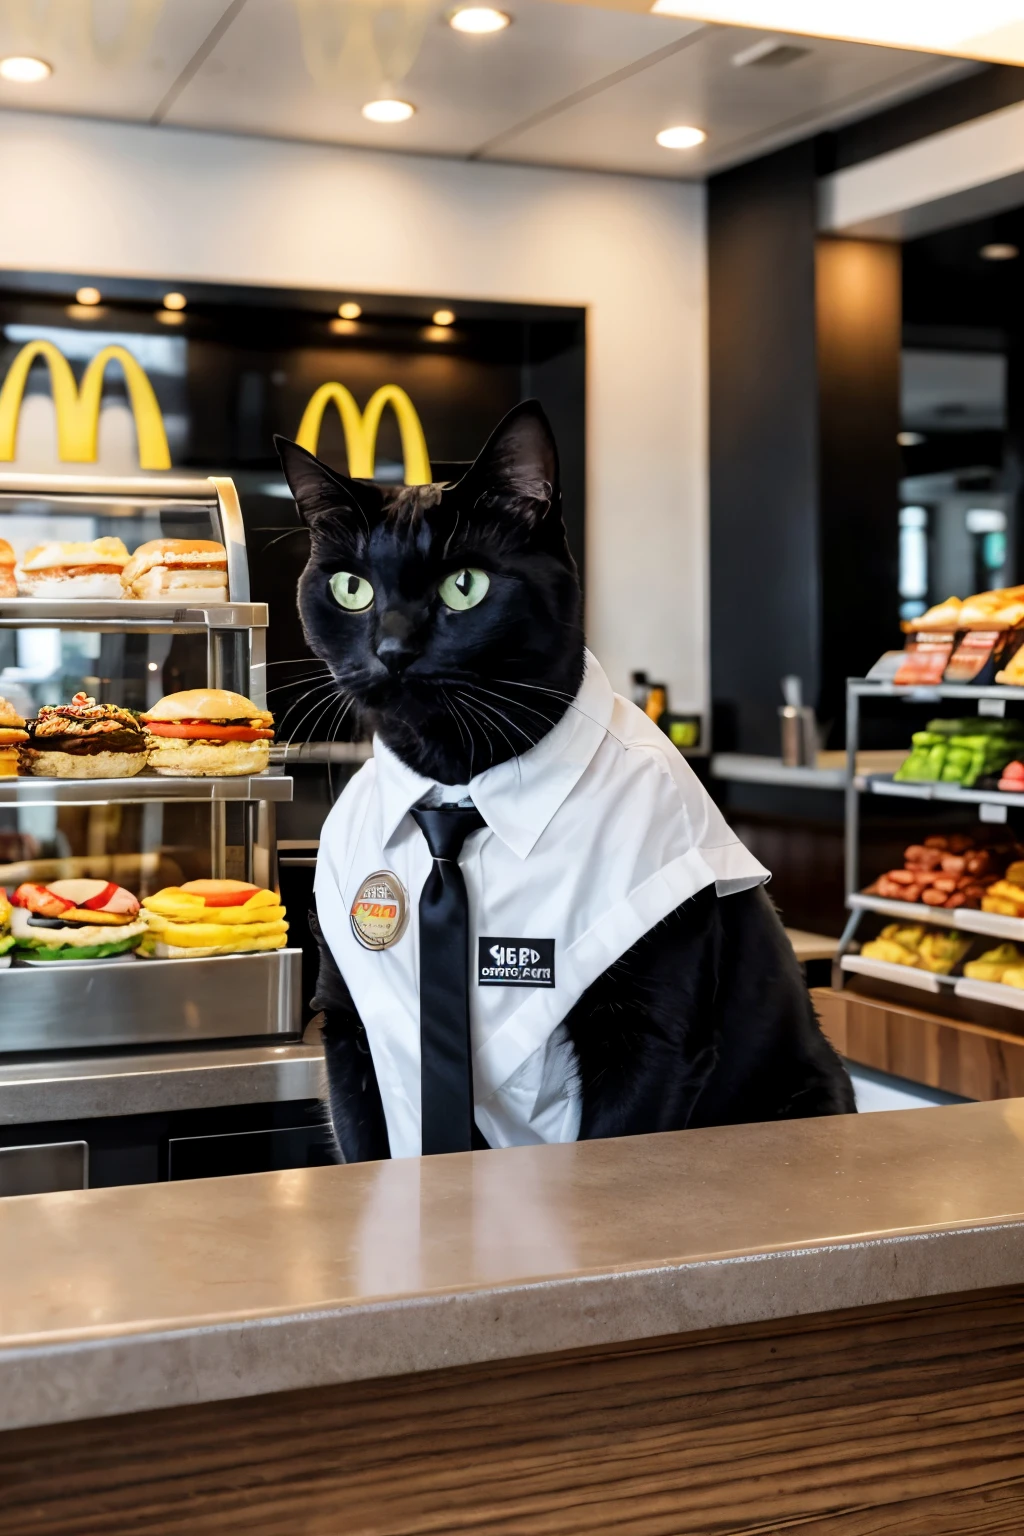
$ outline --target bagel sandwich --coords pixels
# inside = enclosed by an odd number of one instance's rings
[[[41,884],[28,882],[17,887],[12,898],[11,930],[17,956],[28,959],[50,961],[80,961],[110,958],[135,951],[146,933],[146,920],[137,897],[122,887],[99,879],[70,879]]]
[[[28,733],[25,729],[26,722],[7,699],[0,697],[0,778],[17,777],[19,766],[19,751],[23,744],[29,741]]]
[[[227,879],[204,879],[187,882],[180,887],[168,887],[142,901],[148,923],[139,953],[144,958],[196,958],[276,950],[286,946],[288,927],[285,909],[276,893],[247,882]]]
[[[237,692],[215,689],[195,689],[167,695],[140,717],[145,728],[150,770],[168,776],[234,776],[263,772],[269,764],[269,747],[273,737],[273,716]]]
[[[212,540],[161,538],[143,543],[127,562],[121,574],[123,594],[128,599],[182,603],[224,602],[228,601],[226,549],[223,545]]]

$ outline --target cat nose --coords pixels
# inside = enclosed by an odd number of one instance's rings
[[[417,651],[404,637],[390,635],[382,638],[376,646],[376,655],[392,675],[400,673],[416,657]]]

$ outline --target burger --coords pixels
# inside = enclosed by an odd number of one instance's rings
[[[147,925],[137,897],[120,886],[97,879],[67,879],[44,884],[23,883],[13,892],[11,924],[16,956],[39,961],[71,961],[104,959],[133,952],[143,939]]]
[[[10,927],[12,909],[7,897],[5,889],[0,886],[0,969],[8,968],[11,963],[11,950],[15,942]]]
[[[0,598],[9,598],[17,596],[17,583],[15,573],[16,558],[11,545],[5,540],[0,537]]]
[[[218,689],[195,689],[168,695],[141,716],[146,732],[150,769],[165,776],[216,776],[253,774],[265,770],[269,761],[269,745],[273,738],[273,716],[240,694]]]
[[[29,739],[25,726],[26,722],[17,712],[12,704],[0,696],[0,778],[17,777],[20,745]]]
[[[52,542],[34,547],[25,554],[17,570],[18,591],[26,597],[61,599],[122,598],[121,574],[129,558],[127,549],[120,538],[103,537],[91,542]]]
[[[244,881],[201,879],[176,887],[168,887],[142,901],[147,915],[147,930],[139,952],[142,958],[192,958],[276,950],[286,946],[288,926],[284,907],[276,893]]]
[[[30,775],[69,779],[117,778],[135,776],[146,766],[148,755],[146,735],[134,712],[111,704],[97,704],[94,699],[81,692],[76,694],[69,705],[42,706],[37,717],[28,722],[29,744],[21,749],[21,763]]]
[[[121,576],[124,597],[153,601],[184,602],[226,602],[228,597],[226,550],[222,544],[210,540],[161,538],[142,544],[124,567]]]

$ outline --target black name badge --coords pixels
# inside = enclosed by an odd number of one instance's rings
[[[478,985],[483,986],[555,987],[554,939],[504,938],[481,937],[478,941]]]

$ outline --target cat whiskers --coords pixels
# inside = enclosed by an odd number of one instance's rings
[[[467,744],[469,753],[468,778],[472,779],[474,775],[474,745],[472,731],[464,724],[463,719],[457,708],[447,695],[443,687],[439,687],[438,691],[444,705],[455,721],[463,741]]]

